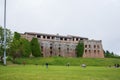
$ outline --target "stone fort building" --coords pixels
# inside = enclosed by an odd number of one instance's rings
[[[83,57],[86,58],[104,58],[103,48],[102,45],[102,41],[100,40],[89,40],[88,38],[76,36],[70,35],[66,36],[62,36],[58,34],[57,35],[49,34],[38,33],[28,32],[23,33],[25,34],[21,34],[22,37],[28,39],[30,41],[31,41],[33,37],[38,38],[39,44],[40,42],[40,46],[42,53],[43,57],[57,56],[68,57],[76,57],[76,52],[75,50],[77,45],[79,41],[82,41],[84,44],[84,50]]]

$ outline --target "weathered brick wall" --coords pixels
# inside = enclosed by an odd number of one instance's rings
[[[102,45],[102,41],[100,40],[96,41],[98,40],[84,40],[84,52],[83,57],[86,58],[104,58],[103,48]]]
[[[72,37],[70,39],[70,35],[68,38],[68,36],[64,37],[66,36],[61,36],[57,35],[59,36],[44,34],[40,34],[30,33],[26,33],[23,35],[22,33],[22,37],[23,37],[29,40],[30,42],[34,36],[35,37],[38,38],[39,44],[40,42],[40,47],[42,51],[43,57],[57,56],[70,57],[76,57],[75,49],[77,44],[78,44],[78,41],[83,41],[84,43],[84,52],[83,57],[86,58],[104,58],[103,49],[101,40],[88,40],[87,38],[75,37],[76,38]]]

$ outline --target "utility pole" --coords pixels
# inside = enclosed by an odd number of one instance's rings
[[[6,0],[4,0],[4,65],[6,65]]]

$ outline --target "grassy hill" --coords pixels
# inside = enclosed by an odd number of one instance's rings
[[[70,63],[70,65],[75,66],[80,66],[82,64],[86,64],[88,66],[113,66],[115,64],[120,64],[120,59],[112,58],[70,58],[56,57],[51,57],[47,58],[18,58],[13,62],[17,64],[22,64],[24,62],[27,64],[33,64],[44,65],[47,61],[49,64],[50,65],[67,65],[65,64]]]

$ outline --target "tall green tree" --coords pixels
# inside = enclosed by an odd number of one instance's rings
[[[18,32],[14,32],[14,39],[16,40],[20,40],[21,36]]]
[[[3,44],[4,40],[4,30],[0,25],[0,56],[2,56],[4,51],[4,42]],[[8,54],[8,50],[10,46],[10,44],[11,42],[13,37],[12,36],[12,32],[8,29],[6,29],[6,46],[7,52]]]
[[[20,45],[21,53],[23,57],[29,57],[31,53],[31,47],[30,43],[27,39],[23,38],[21,38],[20,41]]]
[[[10,51],[9,55],[13,57],[14,61],[17,57],[21,57],[22,53],[21,55],[21,47],[20,40],[13,40],[13,41],[10,46]]]
[[[14,59],[18,57],[29,57],[31,53],[31,47],[30,43],[27,39],[23,38],[21,38],[20,34],[16,32],[14,34],[14,38],[12,43],[11,44],[10,51],[11,53],[10,54],[13,58]]]
[[[41,56],[41,52],[39,43],[37,38],[33,38],[31,41],[31,45],[32,55],[36,57],[37,57]]]
[[[10,46],[10,54],[8,54],[14,58],[12,59],[18,58],[16,57],[21,57],[22,53],[21,55],[21,49],[20,36],[19,37],[20,34],[16,32],[14,32],[14,35],[13,40]]]
[[[84,43],[83,42],[79,42],[77,46],[76,47],[76,53],[77,57],[82,57],[84,52]]]

